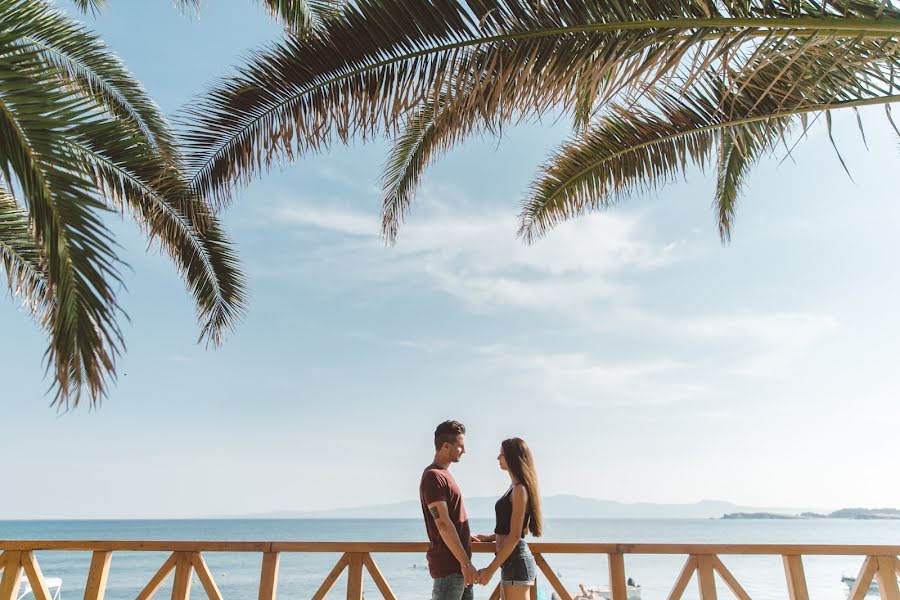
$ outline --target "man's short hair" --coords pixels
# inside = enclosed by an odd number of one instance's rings
[[[465,426],[460,422],[453,420],[448,420],[439,424],[435,430],[434,437],[435,449],[440,450],[444,443],[454,443],[458,435],[465,434]]]

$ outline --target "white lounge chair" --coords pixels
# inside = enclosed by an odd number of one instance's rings
[[[59,578],[49,577],[45,577],[44,580],[46,586],[51,595],[51,600],[60,600],[60,595],[62,580]],[[16,600],[22,600],[28,595],[33,593],[30,583],[26,577],[23,577],[20,586],[18,595]]]

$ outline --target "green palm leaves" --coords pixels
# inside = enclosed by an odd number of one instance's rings
[[[325,21],[337,15],[343,7],[345,0],[261,0],[269,13],[290,31],[299,36],[309,35],[323,27]]]
[[[225,204],[233,184],[245,181],[275,161],[347,139],[399,132],[384,177],[384,234],[392,241],[428,161],[474,132],[490,130],[555,111],[569,112],[578,133],[542,171],[524,205],[522,234],[531,241],[556,222],[606,204],[612,196],[662,183],[675,163],[717,160],[719,220],[726,239],[743,177],[761,153],[771,150],[773,133],[786,131],[794,116],[831,108],[834,101],[888,103],[896,94],[895,80],[884,75],[897,70],[900,11],[880,0],[806,2],[802,0],[743,0],[739,2],[631,0],[540,2],[533,0],[357,0],[324,23],[316,37],[289,39],[257,55],[191,110],[190,163],[196,188]],[[592,152],[601,150],[612,156],[621,150],[634,165],[612,168],[600,177],[589,169]],[[702,100],[716,104],[700,114],[676,114],[677,106],[692,112]],[[789,56],[808,66],[804,71],[784,67]],[[605,135],[624,127],[621,148]],[[864,62],[836,60],[844,53],[865,58]],[[674,146],[652,143],[659,135],[672,141]],[[669,122],[675,115],[691,120],[691,124]],[[831,68],[840,70],[840,80],[827,77]]]
[[[755,54],[736,61],[733,69],[710,68],[696,77],[686,72],[675,76],[665,87],[648,88],[639,100],[628,104],[614,103],[589,131],[570,140],[545,164],[532,186],[522,212],[521,235],[531,242],[557,223],[593,209],[600,209],[634,192],[664,184],[691,164],[705,165],[715,162],[717,175],[715,203],[720,233],[724,241],[730,238],[736,202],[747,171],[763,153],[774,151],[777,143],[786,141],[792,127],[806,129],[808,115],[830,110],[870,104],[885,104],[900,100],[900,87],[893,77],[893,70],[900,66],[900,57],[889,47],[896,42],[860,39],[840,44],[829,42],[789,41],[783,45],[777,58]]]
[[[57,403],[77,405],[85,393],[93,403],[101,398],[115,372],[116,359],[123,349],[116,292],[121,283],[114,241],[103,220],[114,210],[128,210],[173,260],[195,299],[202,329],[201,338],[216,344],[240,315],[244,301],[243,282],[236,259],[218,223],[192,192],[182,170],[173,135],[160,112],[117,60],[95,36],[39,0],[0,0],[0,166],[3,182],[0,192],[0,255],[11,293],[30,308],[49,336],[47,362],[54,379]],[[85,6],[97,8],[103,3],[90,2]]]
[[[196,302],[202,338],[216,344],[239,316],[245,299],[236,259],[212,211],[229,203],[234,185],[247,181],[275,162],[356,137],[395,136],[383,179],[383,231],[393,242],[427,165],[465,138],[551,113],[568,115],[575,132],[539,170],[522,207],[520,236],[532,242],[558,223],[667,182],[693,164],[716,170],[715,214],[723,241],[730,238],[744,180],[759,158],[803,131],[819,116],[840,108],[890,104],[900,99],[900,11],[888,0],[569,0],[259,0],[289,30],[283,41],[259,53],[188,111],[187,156],[183,160],[168,124],[140,87],[97,38],[38,0],[0,0],[0,257],[10,289],[49,331],[48,357],[60,402],[77,401],[84,390],[94,401],[102,395],[123,346],[116,297],[119,263],[104,218],[111,210],[128,211],[172,258]],[[101,10],[106,0],[76,0],[84,10]]]

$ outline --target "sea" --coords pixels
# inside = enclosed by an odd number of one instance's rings
[[[146,540],[311,541],[424,541],[425,534],[422,522],[416,519],[206,519],[202,520],[0,521],[0,539],[99,539]],[[839,520],[605,519],[549,519],[542,541],[624,543],[731,543],[900,544],[900,521]],[[782,561],[779,556],[721,556],[724,563],[754,600],[782,600],[788,598]],[[253,553],[209,553],[203,554],[225,600],[253,600],[257,598],[261,555]],[[336,554],[302,554],[282,553],[277,593],[280,600],[310,599],[340,556]],[[168,556],[162,552],[117,552],[113,554],[106,596],[107,600],[133,600]],[[863,558],[849,556],[803,557],[811,599],[816,600],[846,600],[848,590],[840,576],[856,576]],[[423,554],[374,554],[374,558],[399,599],[429,599],[431,583]],[[686,557],[626,555],[626,574],[641,586],[641,600],[665,600]],[[62,578],[61,600],[82,599],[91,556],[89,552],[41,551],[36,554],[44,576]],[[608,583],[607,561],[605,555],[546,555],[547,560],[569,590]],[[472,519],[473,532],[490,532],[494,526],[491,520]],[[366,573],[363,592],[368,600],[381,597]],[[332,590],[328,598],[345,598],[345,577]],[[547,582],[539,579],[539,597],[549,600],[551,591]],[[695,580],[683,595],[686,600],[696,600],[699,596]],[[475,598],[487,600],[493,586],[476,588]],[[206,597],[196,578],[191,592],[194,600]],[[171,595],[171,578],[155,597],[166,598]],[[730,591],[719,581],[719,598],[732,598]],[[488,562],[489,554],[475,554],[476,567]]]

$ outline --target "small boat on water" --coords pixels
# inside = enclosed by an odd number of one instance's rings
[[[573,600],[611,600],[612,596],[609,586],[595,586],[586,588],[584,585],[579,585],[580,591],[577,595],[573,596]],[[641,600],[641,589],[640,585],[626,585],[627,596],[627,600]]]
[[[60,600],[60,594],[62,582],[61,578],[45,577],[44,581],[52,600]],[[34,593],[33,592],[31,585],[27,578],[23,577],[15,600],[22,600],[27,596]]]

